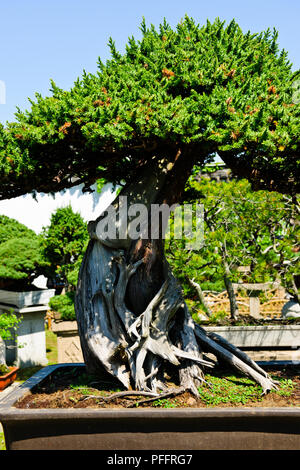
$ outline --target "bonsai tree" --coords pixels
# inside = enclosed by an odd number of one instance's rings
[[[200,27],[188,16],[174,30],[164,21],[157,30],[143,21],[141,25],[142,38],[138,41],[130,37],[124,55],[118,52],[113,41],[108,41],[112,56],[104,65],[99,58],[99,72],[94,75],[84,72],[69,92],[62,90],[52,82],[51,95],[44,98],[38,94],[29,111],[16,113],[16,121],[0,128],[1,181],[0,197],[5,199],[31,192],[53,192],[84,182],[86,191],[99,178],[124,186],[112,205],[87,227],[91,238],[80,270],[75,305],[83,354],[87,366],[94,371],[105,369],[119,379],[125,387],[156,392],[164,386],[164,372],[167,362],[176,366],[181,387],[197,393],[197,387],[204,379],[204,368],[212,366],[203,353],[210,351],[259,382],[265,392],[275,386],[269,376],[243,353],[218,337],[208,335],[193,322],[183,298],[182,291],[165,260],[163,237],[165,224],[149,221],[147,234],[143,225],[139,238],[135,236],[137,208],[150,210],[154,204],[171,206],[181,201],[185,184],[195,165],[210,161],[217,151],[234,173],[248,178],[255,188],[266,188],[295,194],[299,188],[299,106],[293,103],[293,87],[299,74],[293,71],[286,52],[278,50],[276,31],[258,34],[244,33],[234,20],[227,26],[219,20]],[[153,230],[159,236],[148,235]]]
[[[2,215],[0,218],[0,288],[9,289],[24,290],[31,286],[33,280],[41,274],[45,273],[47,263],[42,254],[40,244],[40,237],[24,225],[13,219]]]

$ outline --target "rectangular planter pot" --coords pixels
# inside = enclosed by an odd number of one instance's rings
[[[11,384],[16,378],[17,372],[19,368],[17,367],[10,367],[10,371],[7,374],[0,376],[0,391],[4,390],[7,386]]]
[[[205,326],[204,329],[208,332],[213,332],[223,337],[228,341],[240,348],[264,348],[268,347],[275,348],[296,348],[300,347],[300,325],[268,325],[264,326]]]
[[[18,409],[13,406],[16,401],[57,368],[62,367],[82,367],[84,364],[60,364],[44,368],[5,397],[0,403],[0,418],[4,431],[7,449],[14,450],[112,450],[244,450],[258,449],[269,450],[300,449],[300,409],[278,408],[223,408],[205,409],[201,408],[179,409],[28,409]]]
[[[40,289],[29,291],[19,292],[0,289],[0,303],[2,303],[18,307],[19,308],[23,308],[27,306],[36,305],[48,305],[50,298],[55,295],[55,289]]]

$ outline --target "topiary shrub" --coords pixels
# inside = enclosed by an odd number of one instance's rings
[[[33,280],[41,274],[45,274],[48,263],[43,256],[40,243],[40,237],[32,230],[14,219],[2,215],[0,218],[0,288],[4,289],[21,290],[27,290],[32,287]]]
[[[0,287],[7,288],[16,288],[24,290],[30,286],[35,278],[44,273],[47,264],[42,255],[40,248],[40,243],[38,237],[34,237],[30,238],[15,238],[8,240],[0,245]]]
[[[24,237],[28,238],[37,237],[35,232],[16,220],[8,217],[4,215],[0,215],[0,244],[1,244],[13,238],[24,238]]]

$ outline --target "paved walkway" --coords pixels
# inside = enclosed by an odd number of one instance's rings
[[[0,401],[9,393],[21,383],[16,381],[14,382],[3,390],[4,391],[0,391]],[[3,431],[3,429],[1,423],[0,424],[0,433],[4,432]]]

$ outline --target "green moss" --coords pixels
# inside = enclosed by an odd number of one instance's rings
[[[224,372],[217,375],[206,375],[206,383],[198,389],[202,401],[208,406],[217,406],[222,404],[235,405],[245,405],[254,402],[262,401],[263,397],[261,387],[249,378],[235,375],[230,375]],[[292,380],[283,379],[276,377],[278,384],[278,391],[271,391],[282,396],[289,397],[292,393],[294,389],[294,385]]]

